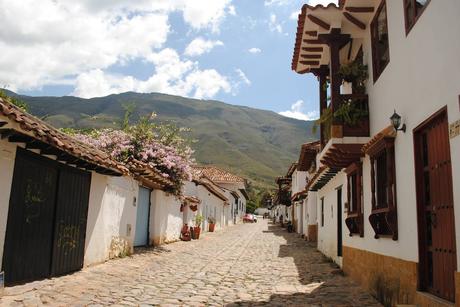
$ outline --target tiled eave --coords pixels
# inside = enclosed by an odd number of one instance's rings
[[[321,5],[311,6],[306,4],[302,7],[301,14],[298,15],[298,23],[295,43],[291,67],[296,72],[301,74],[310,72],[314,69],[318,68],[322,65],[328,65],[330,60],[328,48],[320,39],[319,35],[330,33],[332,28],[340,28],[342,34],[349,34],[351,37],[351,42],[346,45],[340,52],[341,63],[345,63],[351,61],[356,57],[363,42],[363,39],[368,32],[368,27],[379,1],[369,0],[348,0],[346,1],[340,1],[338,6],[331,4],[325,7]]]

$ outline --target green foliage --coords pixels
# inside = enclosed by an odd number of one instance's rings
[[[363,64],[361,60],[357,60],[350,63],[341,66],[339,70],[338,75],[345,81],[353,84],[354,89],[358,90],[358,92],[363,93],[365,88],[365,83],[368,79],[368,66]]]
[[[197,214],[193,220],[195,225],[195,227],[200,227],[204,219],[203,215],[199,214]]]
[[[334,117],[339,119],[343,121],[345,123],[350,126],[355,126],[360,120],[368,115],[368,111],[359,107],[357,103],[356,103],[350,99],[342,104],[334,113]]]
[[[28,108],[28,104],[24,101],[18,98],[10,96],[8,96],[4,90],[0,89],[0,98],[2,98],[9,102],[10,103],[16,106],[25,112],[28,112],[29,106]]]
[[[330,138],[332,123],[334,115],[332,112],[331,108],[326,108],[328,109],[323,110],[323,113],[318,120],[315,121],[313,126],[312,127],[312,133],[315,134],[317,133],[319,127],[323,126],[324,128],[322,132],[323,132],[325,138],[328,139]]]
[[[130,119],[136,107],[135,103],[133,102],[128,103],[122,104],[122,107],[125,112],[121,123],[121,130],[124,130],[128,129],[129,125]]]
[[[253,214],[258,207],[259,207],[257,203],[251,200],[249,200],[248,202],[247,200],[246,207],[246,213],[250,213]]]

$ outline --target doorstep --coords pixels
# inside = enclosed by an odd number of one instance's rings
[[[438,297],[427,292],[417,291],[416,294],[416,298],[417,306],[441,307],[453,307],[456,305],[455,304],[451,302]]]

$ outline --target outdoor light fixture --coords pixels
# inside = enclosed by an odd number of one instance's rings
[[[395,130],[396,131],[403,131],[405,134],[406,130],[406,124],[403,124],[401,127],[401,116],[395,112],[397,111],[395,110],[393,115],[390,118],[390,119]]]

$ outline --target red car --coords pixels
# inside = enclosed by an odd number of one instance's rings
[[[257,221],[256,217],[252,214],[245,214],[243,217],[243,222],[246,223],[253,223],[257,222]]]

